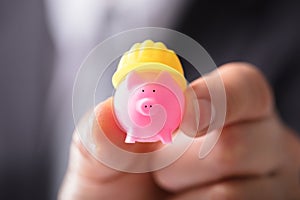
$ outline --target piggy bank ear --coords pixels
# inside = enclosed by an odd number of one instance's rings
[[[139,85],[143,83],[144,82],[142,78],[136,71],[133,71],[129,73],[128,74],[126,78],[126,83],[128,90],[130,90]]]
[[[163,72],[159,73],[157,77],[155,82],[163,85],[169,89],[176,95],[177,99],[179,102],[182,113],[180,114],[183,114],[184,110],[184,97],[183,92],[180,87],[177,83],[169,73],[165,71],[161,71]]]
[[[179,87],[178,86],[169,73],[165,71],[161,71],[163,72],[159,73],[157,77],[155,82],[160,83],[166,86],[171,88],[175,87]]]

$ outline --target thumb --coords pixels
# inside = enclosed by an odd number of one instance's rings
[[[117,169],[116,162],[123,172],[125,168],[132,172],[137,164],[136,158],[134,153],[145,152],[151,151],[158,147],[159,143],[139,144],[127,144],[124,142],[126,134],[119,127],[113,116],[112,99],[110,98],[96,107],[93,112],[86,114],[78,125],[74,133],[71,145],[70,152],[69,165],[61,188],[59,194],[59,199],[95,199],[107,195],[115,200],[119,194],[114,198],[112,196],[116,193],[112,191],[118,186],[126,193],[123,195],[128,197],[134,195],[138,195],[146,190],[151,190],[146,192],[152,193],[157,189],[149,173],[137,174],[124,173]],[[133,152],[132,156],[124,156],[123,152]],[[137,184],[142,190],[136,190]],[[139,160],[139,165],[144,163]]]
[[[77,127],[76,131],[74,133],[73,141],[71,147],[71,157],[73,148],[78,149],[83,156],[87,159],[84,163],[89,162],[99,170],[100,164],[115,169],[118,171],[134,171],[134,168],[138,165],[133,162],[138,158],[139,153],[147,153],[159,148],[160,143],[138,143],[130,144],[123,142],[125,141],[126,133],[122,130],[120,128],[114,117],[112,102],[112,97],[101,103],[91,112],[85,115]],[[142,164],[141,159],[138,163]],[[104,171],[100,170],[102,175]],[[111,173],[104,173],[109,175]]]

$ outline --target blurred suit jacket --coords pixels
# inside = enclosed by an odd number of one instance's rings
[[[53,130],[52,119],[46,118],[45,106],[53,71],[53,62],[54,48],[47,27],[43,2],[38,0],[18,1],[5,1],[0,2],[0,122],[0,199],[48,199],[55,197],[49,193],[52,165],[52,149],[56,148],[51,137]],[[177,25],[171,28],[178,30],[194,38],[205,48],[215,61],[217,65],[232,61],[248,61],[258,66],[264,73],[274,89],[277,107],[279,112],[286,123],[300,132],[300,95],[299,91],[300,83],[300,63],[299,59],[300,47],[300,15],[298,3],[285,1],[251,0],[243,1],[233,0],[225,1],[207,0],[199,1],[195,0],[180,18]]]

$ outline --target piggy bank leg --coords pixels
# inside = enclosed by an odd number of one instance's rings
[[[173,131],[169,130],[167,131],[163,134],[160,135],[160,139],[163,144],[173,143],[172,142],[172,132]]]
[[[125,141],[125,143],[135,143],[135,140],[131,135],[127,134]]]

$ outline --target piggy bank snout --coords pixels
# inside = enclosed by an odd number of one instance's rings
[[[150,112],[150,108],[151,110],[156,103],[155,99],[151,98],[146,98],[148,97],[144,98],[143,98],[137,101],[136,106],[137,111],[143,115],[148,116]]]

